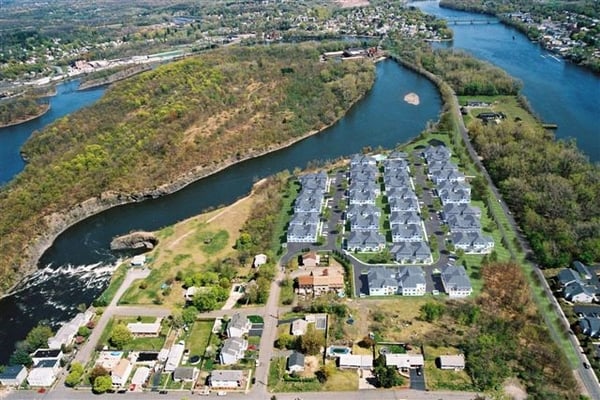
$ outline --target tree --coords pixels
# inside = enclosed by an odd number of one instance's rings
[[[73,387],[77,385],[80,381],[84,371],[83,365],[77,362],[74,362],[71,364],[71,368],[69,373],[65,379],[65,385],[69,387]]]
[[[197,310],[201,312],[211,311],[215,309],[217,305],[217,301],[214,296],[214,294],[210,291],[201,292],[196,294],[193,300],[193,303]]]
[[[11,355],[9,359],[9,365],[24,365],[28,367],[30,367],[33,363],[33,361],[30,356],[28,351],[26,349],[22,348],[17,348]]]
[[[27,345],[27,350],[34,351],[39,348],[43,347],[47,347],[48,339],[53,336],[53,332],[49,326],[40,324],[31,330],[26,337],[25,341]]]
[[[279,337],[277,340],[277,345],[278,349],[291,348],[295,341],[295,337],[290,334],[286,332],[283,332]]]
[[[188,306],[183,310],[182,314],[182,318],[185,323],[189,325],[190,325],[195,321],[198,314],[198,310],[196,307],[192,306]]]
[[[109,340],[110,344],[118,349],[123,349],[123,347],[127,345],[133,338],[132,334],[126,325],[120,323],[114,327]]]
[[[386,388],[390,388],[394,386],[398,386],[403,384],[404,380],[399,374],[396,368],[392,366],[386,366],[383,354],[375,360],[375,364],[374,373],[380,387]]]
[[[324,346],[325,342],[323,334],[316,330],[313,324],[309,324],[307,330],[305,334],[301,336],[299,341],[300,347],[303,353],[310,355],[315,355],[319,353],[322,346]]]
[[[93,392],[96,394],[102,394],[108,391],[112,386],[112,380],[110,376],[106,375],[102,376],[100,376],[95,379],[93,386]]]
[[[95,382],[97,378],[103,376],[108,376],[110,372],[103,367],[99,365],[96,365],[92,370],[89,375],[89,378],[90,384],[94,385]]]
[[[91,331],[87,326],[80,326],[78,330],[78,335],[80,336],[87,337],[90,335]]]

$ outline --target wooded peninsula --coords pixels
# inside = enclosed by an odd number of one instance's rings
[[[0,235],[3,239],[0,245],[0,291],[5,292],[35,266],[34,262],[57,234],[79,219],[115,204],[95,204],[96,209],[80,211],[77,217],[68,214],[88,199],[119,198],[120,203],[139,200],[164,185],[173,188],[159,190],[161,195],[183,186],[178,183],[184,176],[188,183],[227,165],[283,147],[333,123],[370,89],[374,82],[375,70],[372,61],[325,63],[319,61],[320,52],[345,48],[343,43],[328,43],[224,48],[160,67],[118,83],[111,87],[95,105],[59,120],[33,136],[22,150],[29,162],[24,171],[0,191]]]

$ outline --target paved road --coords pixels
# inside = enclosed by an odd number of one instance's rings
[[[528,259],[533,259],[534,255],[527,241],[521,234],[517,224],[501,195],[488,173],[472,145],[462,118],[458,98],[454,96],[454,107],[459,123],[459,129],[464,142],[471,158],[478,167],[485,178],[493,195],[500,203],[504,213],[510,224],[514,232],[516,232],[520,247],[524,250]],[[583,367],[584,363],[589,363],[586,356],[579,351],[580,343],[575,335],[570,335],[569,340],[578,357],[579,361],[576,371],[584,385],[589,396],[593,399],[600,399],[600,384],[595,374],[592,369],[587,369]],[[534,270],[538,279],[541,283],[545,293],[548,298],[553,305],[553,309],[560,318],[563,324],[569,329],[569,323],[558,303],[540,269],[539,265],[534,264]],[[554,326],[550,320],[548,313],[542,312],[541,313],[546,323],[554,340],[559,343],[560,333],[556,332]],[[501,224],[499,229],[503,230]],[[516,255],[512,255],[516,260]]]

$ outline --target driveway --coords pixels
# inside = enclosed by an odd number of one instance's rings
[[[426,389],[423,369],[421,369],[422,373],[420,374],[419,374],[417,369],[410,369],[410,388],[414,390],[416,390],[425,391]]]

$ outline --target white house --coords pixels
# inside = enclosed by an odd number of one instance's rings
[[[136,255],[132,258],[131,263],[132,266],[140,267],[145,265],[146,261],[146,256],[142,254],[140,255]]]
[[[48,347],[51,349],[60,349],[64,345],[69,345],[77,334],[79,327],[80,327],[88,323],[92,318],[94,314],[92,311],[88,310],[83,313],[79,313],[70,321],[61,326],[54,336],[50,337],[48,340]]]
[[[304,319],[297,319],[292,322],[291,327],[291,334],[294,336],[300,336],[305,334],[307,330],[308,325],[308,321]]]
[[[137,337],[155,337],[159,335],[161,327],[160,320],[158,318],[155,322],[151,323],[144,323],[140,322],[132,323],[128,323],[127,327],[132,334]]]
[[[338,358],[338,365],[340,368],[359,369],[371,369],[373,366],[373,355],[359,355],[345,354],[341,354]]]
[[[40,361],[28,374],[27,381],[30,386],[36,386],[47,387],[52,385],[56,379],[60,368],[60,361],[57,359],[54,360],[48,359]]]
[[[266,264],[267,262],[267,256],[264,254],[259,254],[255,256],[253,262],[253,266],[254,268],[258,268],[262,265]]]
[[[213,388],[222,388],[233,389],[241,387],[243,380],[243,371],[239,370],[212,370],[209,380],[209,385]]]
[[[246,316],[243,316],[239,313],[234,314],[229,322],[227,329],[227,333],[230,338],[238,338],[243,336],[248,333],[251,328],[252,324]]]
[[[170,350],[164,369],[165,372],[173,372],[179,365],[181,361],[185,348],[185,344],[183,340],[178,343],[173,345]]]
[[[136,386],[137,387],[141,387],[148,379],[150,375],[150,368],[143,366],[137,368],[131,380],[131,384]]]
[[[245,356],[245,352],[248,348],[248,343],[245,339],[239,338],[227,338],[223,343],[219,357],[221,364],[228,365],[235,364]]]
[[[424,360],[423,355],[419,354],[407,354],[389,353],[385,354],[385,358],[386,366],[393,366],[399,369],[404,370],[421,367],[424,365]]]

